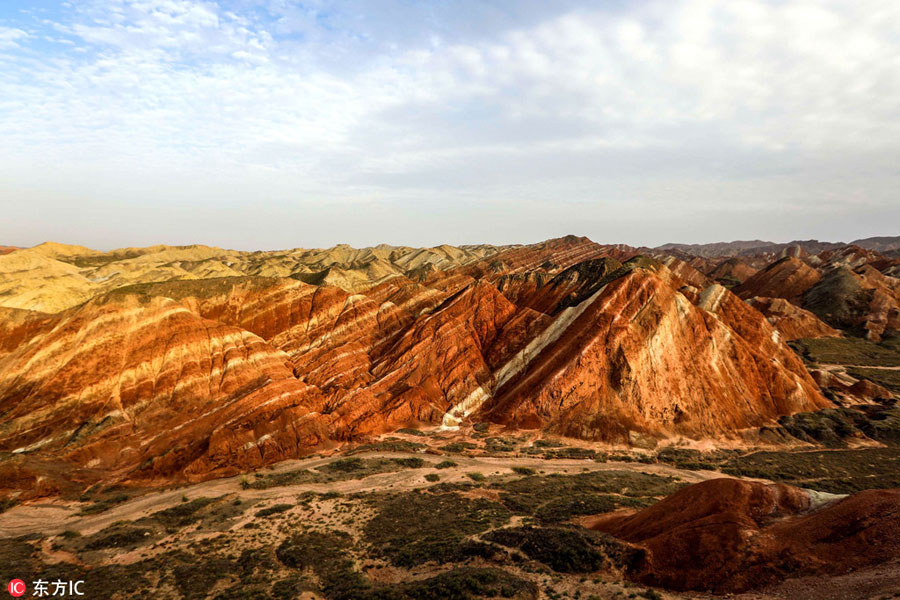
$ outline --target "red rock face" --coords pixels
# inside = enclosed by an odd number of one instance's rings
[[[733,289],[742,299],[763,298],[782,298],[813,314],[830,327],[875,341],[900,330],[900,280],[896,279],[897,269],[894,259],[889,259],[874,251],[852,246],[829,250],[813,256],[783,258],[769,265]],[[799,313],[785,321],[785,311],[778,307],[779,315],[771,315],[782,323],[786,335],[802,334],[806,329],[816,337],[828,331],[810,320],[807,314]]]
[[[22,337],[20,346],[0,359],[0,410],[5,414],[0,437],[2,451],[59,457],[83,467],[104,471],[145,471],[151,474],[171,474],[184,469],[191,473],[259,464],[275,457],[266,454],[268,445],[279,444],[282,457],[324,440],[322,436],[299,425],[323,407],[321,393],[293,377],[287,356],[248,331],[204,319],[173,300],[124,295],[95,301],[59,315],[51,327],[41,324]]]
[[[527,307],[548,315],[555,315],[567,307],[577,305],[597,291],[603,284],[605,280],[622,267],[622,263],[614,258],[605,257],[597,259],[587,260],[567,268],[555,275],[542,271],[537,271],[501,277],[497,282],[497,286],[504,295],[519,306]]]
[[[701,272],[686,262],[673,257],[665,257],[661,262],[667,266],[674,276],[681,280],[686,285],[692,286],[697,289],[703,289],[712,284],[712,280]]]
[[[808,265],[799,258],[791,257],[786,257],[774,263],[750,277],[734,289],[734,293],[743,299],[758,297],[784,298],[797,303],[802,302],[803,294],[821,279],[821,274],[814,268]]]
[[[797,306],[782,298],[766,298],[754,297],[748,301],[752,307],[760,311],[782,336],[786,340],[794,340],[804,338],[831,337],[840,336],[840,332],[824,323],[814,314]]]
[[[591,440],[627,441],[633,431],[654,436],[720,437],[772,421],[777,416],[829,406],[800,362],[762,314],[682,261],[669,261],[675,272],[650,257],[631,258],[633,248],[600,245],[583,238],[565,238],[531,246],[507,248],[453,265],[453,249],[430,249],[428,263],[410,249],[389,264],[411,261],[407,275],[389,274],[364,287],[354,278],[354,291],[278,277],[228,277],[176,280],[127,286],[56,314],[0,308],[0,450],[17,453],[5,467],[10,481],[22,481],[51,465],[69,464],[84,478],[200,478],[242,470],[312,451],[317,445],[357,439],[417,423],[456,425],[461,419],[488,419],[516,427],[539,428]],[[295,267],[279,254],[278,269]],[[271,267],[252,259],[247,262],[259,271]],[[380,249],[372,261],[386,261]]]
[[[717,281],[726,281],[742,283],[759,271],[739,258],[729,258],[719,263],[713,268],[707,272],[708,277]]]
[[[773,485],[722,478],[692,485],[648,508],[629,516],[613,515],[599,518],[592,527],[646,548],[648,555],[630,574],[638,581],[671,589],[713,591],[718,593],[739,592],[777,582],[786,578],[808,575],[834,575],[892,560],[900,553],[900,490],[868,490],[815,510],[810,510],[811,502],[807,492],[787,485]]]
[[[702,436],[759,425],[778,415],[829,406],[795,354],[783,345],[762,316],[719,285],[707,289],[696,307],[670,285],[673,277],[664,266],[657,273],[640,268],[614,280],[575,307],[560,315],[523,353],[520,361],[507,371],[501,370],[494,399],[485,408],[491,420],[527,428],[547,427],[564,435],[599,440],[624,441],[632,430],[665,436],[675,433]]]

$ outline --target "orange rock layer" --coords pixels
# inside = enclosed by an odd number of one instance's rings
[[[465,254],[456,265],[452,248],[432,249],[426,258],[408,249],[397,255],[378,250],[373,261],[410,262],[406,274],[381,277],[361,289],[348,290],[295,278],[244,276],[176,280],[125,286],[55,314],[0,308],[0,451],[0,474],[18,482],[39,464],[67,464],[101,478],[199,478],[240,471],[309,452],[318,445],[357,439],[421,422],[453,427],[465,419],[486,419],[512,427],[542,429],[584,439],[626,442],[636,433],[648,436],[722,437],[773,421],[778,416],[830,406],[779,331],[763,314],[680,259],[659,262],[621,246],[606,246],[571,236],[534,245]],[[349,261],[364,260],[348,250]],[[279,268],[291,268],[282,256]]]

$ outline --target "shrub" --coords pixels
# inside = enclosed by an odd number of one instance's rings
[[[364,531],[367,539],[379,553],[387,557],[393,565],[411,567],[432,560],[444,563],[458,560],[461,551],[460,546],[468,535],[479,533],[509,520],[509,512],[501,505],[485,499],[469,499],[454,493],[437,494],[420,492],[413,492],[387,497],[377,506],[377,514],[365,526]]]
[[[402,428],[396,431],[402,434],[418,436],[427,436],[428,434],[424,432],[417,429],[409,428]]]
[[[527,526],[495,530],[485,535],[485,539],[509,547],[519,548],[528,556],[545,564],[557,572],[570,573],[589,573],[597,571],[606,566],[626,567],[635,563],[643,553],[610,536],[580,528],[538,528]]]
[[[474,449],[478,448],[478,445],[470,442],[455,442],[439,447],[439,449],[446,452],[455,453],[461,453],[465,450],[470,449]]]
[[[282,513],[288,510],[294,506],[290,504],[277,504],[270,507],[265,508],[256,512],[255,515],[257,517],[264,517],[269,516],[275,514]]]

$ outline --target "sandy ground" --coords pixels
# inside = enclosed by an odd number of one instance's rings
[[[183,495],[190,500],[202,497],[217,497],[235,493],[242,500],[270,500],[286,496],[293,496],[306,491],[324,492],[335,491],[344,494],[382,490],[404,491],[432,485],[423,478],[435,470],[423,468],[371,475],[364,478],[320,484],[304,484],[263,489],[242,489],[241,481],[245,476],[218,479],[138,496],[97,515],[78,515],[82,503],[56,500],[16,506],[0,515],[0,537],[13,537],[31,533],[54,535],[73,528],[83,534],[91,534],[121,520],[134,520],[166,508],[181,504]],[[546,474],[557,473],[574,474],[587,471],[624,470],[674,476],[691,483],[724,476],[719,472],[681,470],[668,465],[619,462],[600,463],[582,459],[544,459],[532,457],[494,457],[438,456],[416,454],[432,464],[451,459],[457,466],[438,471],[442,482],[470,481],[466,474],[476,472],[486,475],[509,474],[514,466],[529,467]],[[258,472],[266,475],[306,468],[316,468],[343,457],[333,456],[325,458],[286,461]],[[409,453],[366,452],[353,455],[360,458],[409,458]]]
[[[243,501],[260,505],[269,505],[289,500],[306,491],[351,493],[389,490],[404,491],[434,485],[423,477],[429,473],[439,473],[441,483],[469,481],[468,473],[478,472],[486,476],[511,474],[513,467],[529,467],[542,474],[561,473],[574,474],[590,471],[632,471],[677,477],[686,482],[693,483],[725,476],[718,472],[682,470],[669,465],[611,461],[604,463],[583,459],[546,459],[530,456],[439,456],[426,453],[416,453],[432,466],[445,460],[452,460],[457,466],[436,471],[432,468],[409,469],[324,484],[302,484],[261,489],[243,489],[240,482],[245,478],[253,479],[253,474],[213,480],[166,490],[153,491],[140,495],[99,514],[78,515],[82,503],[57,500],[20,505],[0,514],[0,537],[13,537],[33,533],[49,536],[71,529],[90,535],[118,521],[132,521],[163,509],[181,504],[185,496],[188,500],[234,495]],[[770,588],[750,593],[725,596],[737,600],[883,600],[900,597],[900,558],[893,563],[828,579],[806,578],[791,579]],[[334,456],[286,461],[259,471],[263,475],[320,467],[345,456]],[[178,546],[186,539],[184,531],[149,548],[116,556],[114,562],[128,562],[164,550],[170,542]],[[317,520],[333,528],[342,528],[343,519],[358,519],[360,515],[331,514],[331,508],[321,508],[317,514],[305,514],[304,518]],[[662,598],[681,600],[723,598],[700,593],[675,593],[660,590]],[[388,452],[362,452],[352,455],[361,458],[408,458],[412,454]],[[76,557],[55,552],[45,543],[47,558],[71,561]],[[236,529],[254,517],[249,513],[232,526]],[[578,578],[571,578],[571,594],[579,590]],[[833,495],[822,494],[821,502],[833,501]],[[623,582],[624,598],[633,591]],[[375,578],[391,580],[391,573],[385,573]],[[473,490],[477,494],[490,494],[492,490]],[[196,533],[186,533],[193,542],[198,539]],[[610,583],[608,589],[618,588],[620,584]],[[369,576],[380,575],[373,571]]]

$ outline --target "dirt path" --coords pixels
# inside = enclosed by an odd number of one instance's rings
[[[513,467],[528,467],[545,474],[558,473],[575,474],[590,471],[631,471],[677,477],[687,482],[693,483],[724,476],[719,472],[682,470],[669,465],[626,462],[601,463],[583,459],[545,459],[533,457],[497,457],[435,456],[418,454],[430,465],[423,468],[376,474],[363,478],[320,484],[301,484],[260,489],[242,489],[240,476],[212,480],[170,490],[149,493],[134,498],[97,515],[79,515],[80,503],[57,501],[16,506],[0,515],[0,537],[14,537],[31,533],[54,535],[70,529],[89,535],[121,520],[132,521],[181,503],[184,496],[189,500],[233,494],[245,501],[274,500],[285,497],[293,497],[307,490],[322,493],[334,491],[346,494],[383,490],[404,491],[433,485],[424,479],[425,474],[438,473],[441,482],[469,481],[468,473],[478,472],[486,476],[510,473]],[[259,472],[266,475],[319,467],[344,457],[335,456],[326,458],[286,461]],[[360,458],[409,458],[411,454],[383,452],[354,454]],[[444,460],[452,460],[457,466],[440,470],[428,468]]]
[[[863,365],[843,364],[821,363],[818,365],[828,370],[852,368],[885,370],[890,371],[896,371],[900,370],[900,366],[883,366]]]

